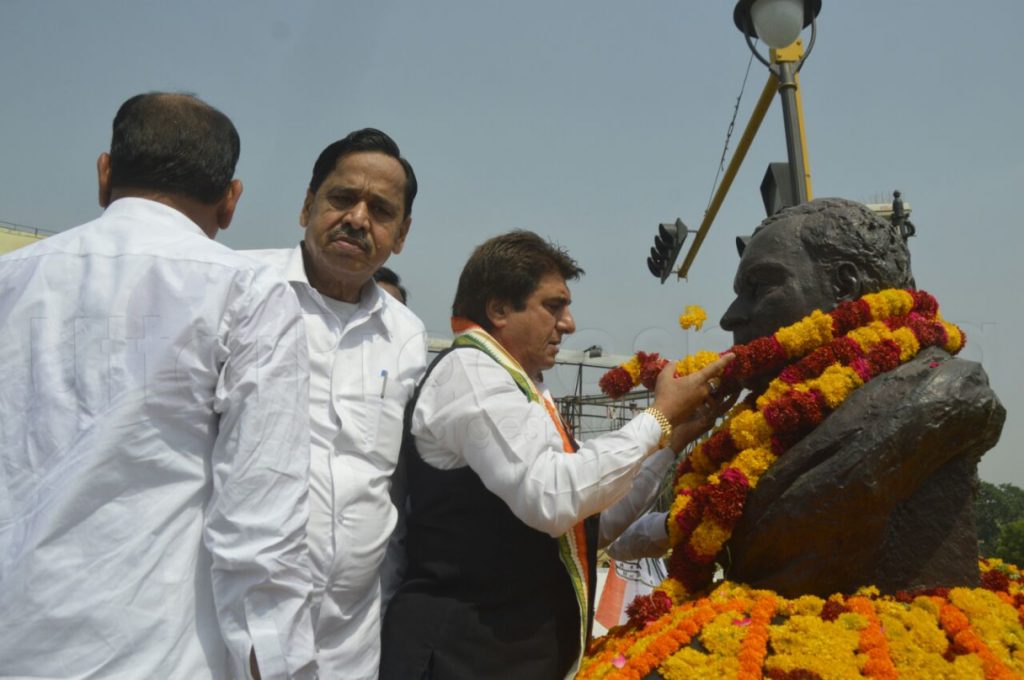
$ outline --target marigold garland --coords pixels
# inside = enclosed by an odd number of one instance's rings
[[[642,627],[620,626],[592,643],[577,680],[614,680],[658,677],[668,680],[695,678],[762,678],[792,680],[847,678],[995,679],[1024,678],[1024,577],[1018,568],[995,559],[979,561],[983,587],[922,590],[882,597],[875,588],[867,587],[850,596],[784,598],[774,593],[727,582],[721,584],[705,597],[679,605]]]
[[[669,561],[669,587],[663,584],[658,591],[674,594],[673,602],[679,602],[709,585],[714,570],[710,568],[730,536],[745,507],[746,498],[775,460],[827,417],[863,384],[913,358],[923,347],[940,346],[954,354],[962,348],[964,333],[941,318],[935,298],[923,291],[891,289],[840,304],[829,313],[817,311],[769,336],[727,350],[737,357],[722,373],[723,388],[729,391],[754,378],[776,375],[762,394],[752,396],[735,408],[678,468],[674,488],[677,498],[670,511],[668,525],[672,551]],[[641,352],[603,377],[600,386],[611,396],[619,396],[638,384],[645,366],[661,368],[666,360]],[[676,375],[689,375],[718,359],[718,354],[702,350],[675,363]],[[637,611],[645,619],[666,606],[661,599],[638,603]]]
[[[673,592],[695,593],[711,584],[707,569],[695,570],[692,563],[704,565],[715,561],[740,517],[748,495],[775,460],[838,408],[853,392],[869,380],[913,358],[924,347],[939,345],[955,353],[961,348],[962,333],[948,330],[932,297],[920,291],[893,290],[871,295],[840,306],[829,315],[817,312],[774,335],[780,349],[764,354],[764,361],[774,366],[782,354],[796,362],[786,366],[761,394],[736,407],[678,468],[674,491],[690,500],[674,503],[669,519],[670,543],[674,548],[669,561],[669,576],[683,587],[673,587]],[[764,373],[757,363],[747,361],[742,372],[743,379]],[[751,346],[768,347],[759,341],[731,349],[739,355]]]
[[[725,582],[701,599],[692,598],[710,584],[717,556],[742,513],[747,495],[773,463],[863,384],[913,358],[925,347],[938,346],[955,355],[964,345],[964,332],[943,320],[933,297],[922,291],[889,290],[842,304],[828,314],[818,312],[772,335],[728,350],[737,356],[723,374],[723,385],[730,390],[753,378],[776,375],[764,392],[739,403],[678,467],[674,485],[677,496],[670,510],[670,577],[650,595],[634,602],[637,617],[594,643],[578,678],[645,678],[656,669],[660,678],[727,677],[802,680],[837,678],[1024,678],[1024,592],[1020,569],[995,560],[981,561],[982,589],[952,588],[882,597],[875,588],[865,588],[849,599],[839,595],[824,600],[809,595],[789,601],[775,594]],[[675,363],[677,375],[693,373],[720,356],[705,351]],[[656,376],[667,360],[638,352],[639,372]],[[632,372],[620,367],[626,378],[613,381],[620,395],[637,385]],[[734,625],[745,628],[743,636],[728,627],[720,615],[735,611]]]

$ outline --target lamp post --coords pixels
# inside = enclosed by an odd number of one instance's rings
[[[772,164],[762,186],[762,195],[780,193],[779,201],[765,199],[766,208],[771,215],[781,207],[807,202],[813,198],[808,167],[798,73],[813,47],[816,31],[815,19],[821,8],[821,0],[739,0],[734,9],[734,21],[744,34],[748,45],[756,57],[769,68],[770,74],[737,146],[697,230],[693,231],[694,238],[681,266],[676,270],[677,278],[685,278],[722,204],[776,93],[780,93],[784,115],[788,157],[788,164]],[[664,249],[656,247],[648,261],[649,270],[664,282],[667,277],[665,266],[672,268],[675,256],[670,259],[654,256]],[[752,38],[760,38],[770,46],[770,59],[765,59],[753,45]],[[812,28],[811,38],[805,54],[799,35],[809,24]],[[789,171],[777,180],[772,166],[785,166]]]
[[[811,198],[810,177],[808,168],[798,74],[806,58],[812,50],[816,33],[815,19],[821,8],[821,0],[739,0],[734,9],[734,23],[744,35],[750,49],[759,60],[766,65],[778,81],[778,90],[782,104],[789,168],[790,201],[794,204],[807,202]],[[752,38],[759,38],[770,47],[770,60],[763,57],[753,45]],[[805,54],[799,35],[809,24],[812,28],[811,38]]]

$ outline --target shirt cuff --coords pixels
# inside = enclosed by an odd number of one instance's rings
[[[653,416],[646,412],[642,412],[634,417],[630,423],[636,426],[637,441],[647,446],[648,450],[657,447],[661,440],[662,434],[661,426]]]

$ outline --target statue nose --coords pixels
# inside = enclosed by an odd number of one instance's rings
[[[723,330],[732,331],[744,324],[748,321],[748,316],[740,304],[738,299],[731,304],[722,317],[720,321],[720,326]]]

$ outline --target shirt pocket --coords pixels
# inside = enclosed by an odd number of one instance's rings
[[[333,360],[331,384],[332,407],[340,424],[339,438],[337,442],[339,453],[369,455],[375,447],[384,403],[384,396],[392,387],[392,367],[384,364],[379,352],[374,350],[373,338],[366,337],[353,346],[349,345],[351,338],[345,338],[336,352]]]

